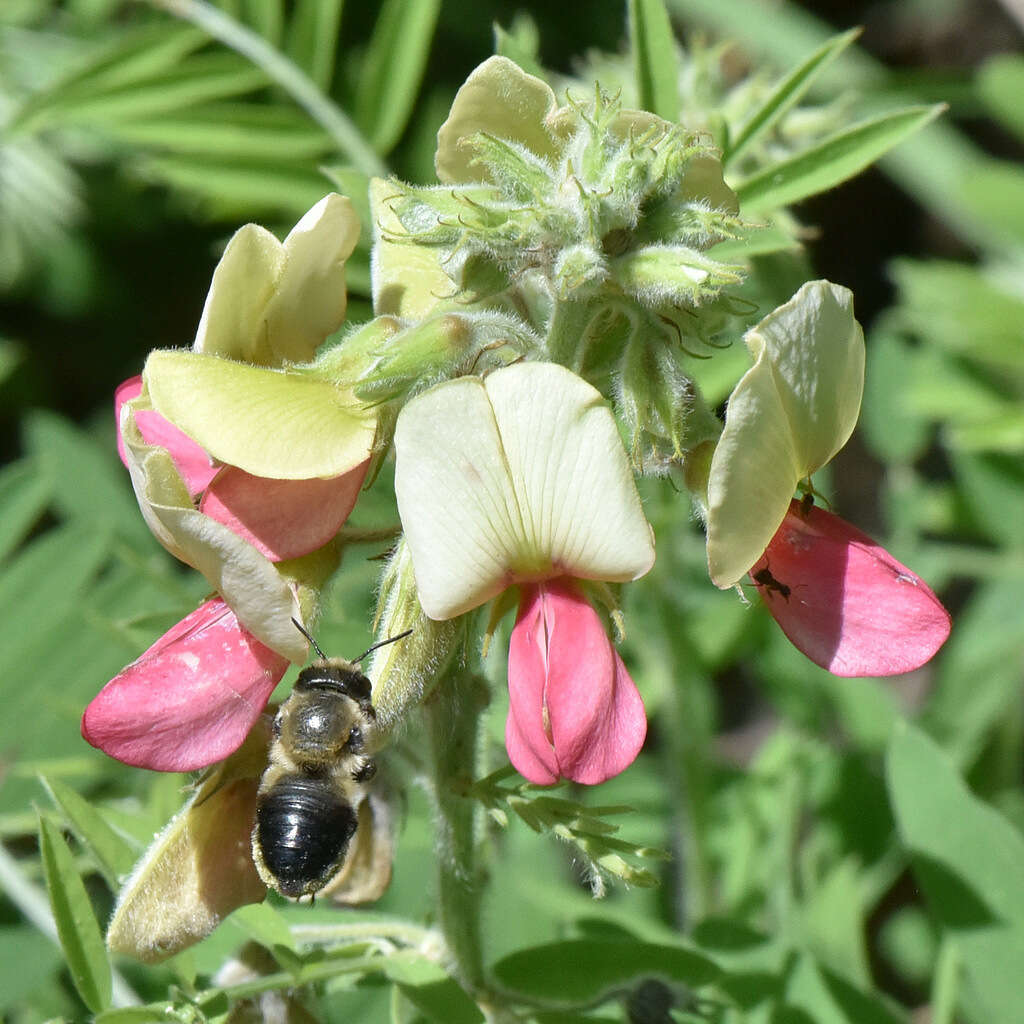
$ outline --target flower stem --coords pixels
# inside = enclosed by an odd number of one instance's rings
[[[480,708],[473,676],[466,671],[455,671],[439,685],[424,707],[429,736],[430,780],[437,825],[438,887],[438,921],[452,960],[452,973],[471,996],[478,999],[486,993],[480,925],[481,919],[482,876],[477,863],[478,831],[477,802],[462,796],[475,773]]]

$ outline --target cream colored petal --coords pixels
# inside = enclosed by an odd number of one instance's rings
[[[358,219],[348,199],[331,193],[304,215],[282,245],[272,233],[252,223],[242,228],[231,239],[215,271],[195,341],[194,351],[263,366],[279,366],[286,362],[308,362],[324,339],[343,322],[346,307],[345,262],[354,248],[360,230]]]
[[[560,574],[610,581],[626,581],[641,577],[654,565],[653,533],[644,515],[631,470],[612,413],[600,393],[565,367],[547,363],[522,363],[489,375],[485,381],[521,510],[524,535],[520,542],[529,562],[549,559]]]
[[[348,472],[369,457],[376,426],[375,414],[361,406],[351,393],[308,373],[286,372],[251,366],[193,352],[156,350],[148,358],[143,375],[155,408],[216,458],[258,476],[280,479],[328,478]]]
[[[852,295],[847,289],[822,281],[806,283],[789,302],[777,309],[746,335],[745,341],[756,362],[737,385],[728,403],[726,425],[713,456],[708,485],[707,545],[710,577],[720,588],[734,585],[759,558],[782,521],[798,482],[826,464],[847,441],[857,421],[863,387],[864,357],[863,332],[853,316]]]
[[[288,260],[268,313],[268,331],[279,360],[302,363],[311,360],[316,350],[344,321],[346,306],[345,265],[357,242],[361,230],[358,216],[347,198],[332,193],[326,196],[303,216],[282,244]]]
[[[518,560],[517,544],[523,533],[518,504],[485,388],[477,377],[465,377],[435,387],[407,403],[398,419],[395,434],[396,466],[395,489],[400,515],[412,557],[420,602],[428,618],[451,619],[499,594],[511,581],[511,565]]]
[[[261,365],[274,365],[273,350],[265,325],[267,308],[273,296],[284,267],[285,257],[281,244],[272,233],[254,223],[238,230],[228,244],[214,272],[193,347],[195,351]]]
[[[486,170],[471,163],[471,152],[460,144],[463,140],[479,132],[520,143],[543,159],[555,159],[558,149],[557,141],[546,121],[555,115],[557,106],[554,94],[547,84],[523,70],[506,57],[494,56],[477,67],[458,91],[448,118],[439,130],[435,165],[439,180],[444,183],[464,183],[490,180]]]
[[[430,618],[448,619],[491,599],[513,582],[567,575],[606,580],[631,580],[644,574],[654,562],[654,545],[612,415],[598,392],[562,366],[526,362],[494,372],[485,379],[463,378],[435,387],[406,405],[396,427],[396,495],[412,558],[421,604]]]
[[[122,426],[127,464],[142,514],[157,540],[174,556],[198,570],[231,607],[242,625],[262,642],[290,660],[301,663],[306,658],[306,643],[290,621],[301,614],[292,590],[270,561],[226,526],[199,512],[193,505],[187,490],[169,455],[164,449],[146,445],[130,416],[130,403],[122,410]]]
[[[807,282],[789,302],[776,309],[744,338],[755,360],[763,347],[773,366],[781,400],[792,427],[802,477],[809,475],[830,461],[850,437],[858,419],[863,390],[865,354],[863,331],[853,315],[853,296],[849,290],[826,281]]]

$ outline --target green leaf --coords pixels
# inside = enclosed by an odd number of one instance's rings
[[[53,488],[53,481],[37,459],[24,459],[0,470],[0,561],[6,560],[7,556],[18,546],[49,504]]]
[[[977,79],[977,88],[983,100],[996,118],[1006,127],[1017,134],[1019,138],[1024,139],[1024,112],[1020,100],[1024,92],[1024,57],[1007,53],[989,59],[982,68]]]
[[[47,88],[31,95],[17,112],[7,127],[12,131],[27,131],[35,128],[37,119],[45,119],[50,112],[67,105],[141,82],[175,67],[206,42],[204,34],[189,27],[165,24],[153,25],[118,35],[112,43],[72,69]]]
[[[246,0],[244,23],[256,31],[275,47],[279,46],[284,22],[283,0]]]
[[[1024,879],[1019,868],[1024,861],[1024,837],[1000,814],[972,794],[941,749],[923,733],[908,725],[895,731],[887,758],[888,785],[902,842],[913,856],[914,873],[926,896],[930,910],[956,940],[965,973],[964,985],[967,996],[983,1011],[987,1021],[1008,1021],[1020,1016],[1020,966],[1024,961]]]
[[[734,186],[745,214],[787,206],[831,188],[852,177],[942,113],[943,106],[905,108],[856,125],[833,135],[806,150],[776,164],[769,166]]]
[[[855,28],[832,38],[778,82],[759,109],[752,114],[723,153],[723,165],[727,166],[738,158],[746,148],[774,127],[799,101],[816,80],[822,71],[860,35],[861,29]]]
[[[402,134],[416,100],[440,7],[440,0],[386,0],[378,17],[366,55],[355,101],[355,120],[378,153],[384,154],[392,149]]]
[[[4,566],[0,578],[0,606],[5,610],[0,619],[0,695],[11,686],[21,686],[21,661],[32,647],[45,639],[54,623],[58,623],[82,601],[87,586],[106,559],[110,542],[109,534],[82,526],[71,526],[49,531],[20,552],[16,559]]]
[[[887,462],[910,463],[924,452],[931,440],[931,425],[927,418],[909,407],[906,398],[907,386],[913,377],[916,364],[913,351],[900,334],[880,328],[872,334],[867,350],[868,362],[865,377],[865,391],[860,423],[862,433],[874,453]]]
[[[36,409],[27,416],[24,427],[25,447],[46,470],[53,483],[54,501],[61,514],[68,519],[100,524],[139,546],[149,547],[149,534],[135,501],[127,473],[116,457],[113,416],[109,419],[108,448],[104,449],[97,441],[54,413]]]
[[[215,52],[191,56],[179,66],[166,69],[143,80],[131,82],[101,91],[67,95],[54,94],[46,106],[41,106],[29,123],[34,130],[53,126],[85,123],[97,128],[123,120],[152,118],[171,111],[186,109],[198,103],[244,94],[266,85],[268,80],[263,72],[233,53]]]
[[[292,107],[263,105],[240,102],[217,102],[173,112],[160,118],[122,120],[104,127],[107,136],[133,145],[165,149],[181,154],[189,153],[241,160],[269,161],[283,165],[315,161],[333,152],[335,144],[324,131]]]
[[[629,22],[632,52],[640,107],[674,123],[679,120],[679,59],[670,20],[663,0],[629,0]]]
[[[9,1011],[20,1003],[22,1007],[30,1004],[31,997],[43,987],[58,984],[56,979],[63,964],[63,957],[51,938],[29,925],[0,925],[0,1012]]]
[[[45,877],[60,941],[76,988],[84,1003],[96,1014],[110,1006],[112,990],[112,975],[101,933],[85,888],[75,867],[74,858],[59,830],[44,818],[40,817],[40,845]]]
[[[251,216],[254,210],[279,212],[292,221],[303,214],[324,196],[326,190],[323,176],[303,164],[261,163],[253,161],[233,161],[228,157],[218,160],[185,154],[178,156],[147,157],[139,162],[138,168],[142,176],[198,195],[206,202],[209,215],[227,219]]]
[[[571,940],[519,951],[499,961],[493,970],[502,984],[527,996],[557,1005],[571,1006],[595,1001],[611,990],[652,974],[661,975],[697,990],[720,977],[720,970],[712,961],[700,954],[681,947],[634,941]]]
[[[55,804],[64,814],[75,833],[85,846],[92,852],[112,891],[116,892],[124,879],[131,871],[141,851],[113,830],[97,809],[70,787],[53,777],[44,777],[40,780],[49,792]]]
[[[286,40],[286,51],[295,63],[304,69],[314,83],[325,93],[329,93],[334,70],[335,55],[344,0],[297,0],[289,25]]]
[[[519,12],[515,16],[509,30],[496,23],[493,27],[495,40],[495,55],[507,57],[528,73],[544,80],[545,73],[540,63],[539,49],[540,45],[540,35],[536,22],[527,12]]]
[[[923,722],[928,731],[942,742],[950,756],[961,766],[972,763],[994,728],[1015,704],[1020,687],[1019,666],[1024,658],[1024,605],[1019,599],[1020,579],[1007,579],[978,587],[957,617],[957,623],[940,663],[932,694],[923,714]]]

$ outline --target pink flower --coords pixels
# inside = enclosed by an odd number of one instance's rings
[[[267,700],[289,665],[289,660],[262,644],[240,626],[235,615],[221,598],[211,599],[183,619],[136,660],[109,682],[88,706],[82,718],[82,734],[87,742],[126,764],[164,771],[191,771],[223,760],[238,748],[262,712]]]
[[[523,586],[518,616],[511,638],[508,662],[510,706],[506,726],[506,745],[512,765],[531,782],[547,785],[563,777],[584,784],[598,784],[626,769],[639,753],[646,735],[646,719],[641,697],[598,617],[573,580],[563,577]]]
[[[782,523],[761,558],[749,572],[769,610],[792,643],[813,662],[838,676],[887,676],[911,671],[928,662],[947,639],[951,626],[950,616],[929,587],[916,575],[867,536],[833,514],[815,506],[803,511],[799,502],[793,500]]]
[[[167,449],[193,500],[198,500],[199,511],[228,527],[272,562],[299,557],[323,546],[336,535],[354,507],[369,464],[368,458],[349,472],[327,479],[278,480],[255,476],[234,466],[216,464],[203,448],[154,410],[141,408],[132,413],[145,443]],[[135,377],[125,381],[115,392],[115,414],[118,425],[118,449],[123,463],[128,466],[120,425],[122,406],[142,393],[142,377]]]
[[[422,609],[433,620],[448,620],[496,598],[493,623],[512,606],[510,587],[520,587],[520,610],[511,638],[508,667],[510,702],[505,739],[512,764],[531,782],[547,785],[562,777],[596,785],[625,769],[637,755],[647,734],[643,704],[598,615],[583,596],[576,580],[627,582],[641,577],[654,565],[654,542],[611,409],[591,385],[558,364],[524,362],[493,371],[484,378],[464,377],[431,388],[405,404],[395,427],[396,495]],[[605,587],[606,604],[615,600]]]

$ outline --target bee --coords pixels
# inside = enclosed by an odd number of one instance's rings
[[[356,660],[328,659],[300,622],[292,620],[312,645],[320,660],[300,673],[290,695],[281,706],[274,721],[269,763],[259,786],[252,840],[253,859],[262,881],[288,898],[312,897],[340,874],[359,821],[359,808],[366,795],[366,786],[376,773],[376,765],[369,753],[375,748],[376,716],[372,705],[370,682],[357,666],[373,650],[407,636],[411,630],[373,645]]]

